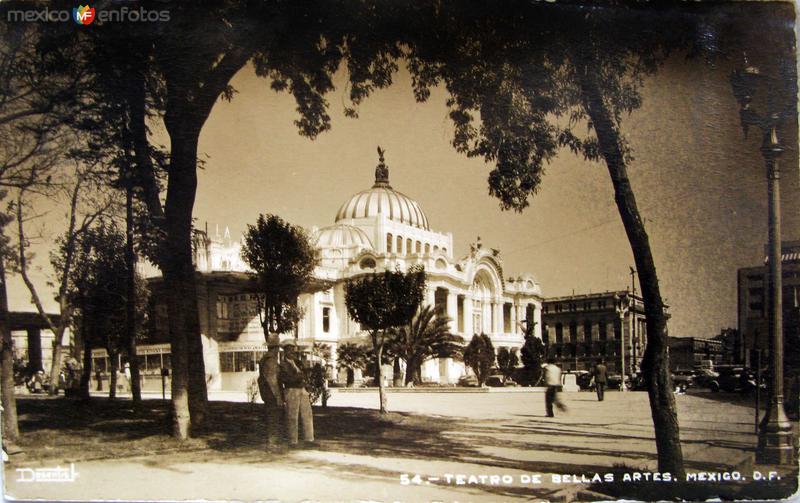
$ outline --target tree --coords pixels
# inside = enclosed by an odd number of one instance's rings
[[[502,347],[498,349],[496,358],[499,372],[503,375],[503,385],[506,381],[512,375],[518,366],[520,361],[516,348]]]
[[[491,340],[487,334],[475,334],[470,342],[464,350],[463,356],[465,364],[469,366],[473,371],[478,381],[478,386],[483,386],[490,374],[491,370],[495,363],[495,354],[494,347]]]
[[[83,353],[83,370],[81,378],[81,394],[84,399],[89,399],[89,384],[92,368],[91,350],[100,346],[107,350],[111,364],[110,375],[109,397],[113,399],[116,394],[117,361],[119,353],[126,353],[131,363],[136,359],[135,346],[128,339],[131,335],[127,325],[129,306],[133,307],[134,338],[138,335],[145,322],[148,296],[146,283],[141,277],[135,276],[136,288],[132,299],[127,281],[128,273],[128,261],[125,255],[126,237],[113,221],[104,218],[81,235],[70,272],[71,277],[69,294],[70,302],[74,307],[73,314],[76,330],[80,337]],[[64,267],[66,252],[66,240],[62,239],[58,253],[52,254],[53,267],[60,271]],[[131,379],[136,379],[132,371]]]
[[[44,186],[45,192],[38,191],[34,183],[36,170],[31,171],[29,184],[18,189],[14,206],[16,216],[17,238],[17,262],[20,274],[31,295],[35,307],[54,335],[54,343],[50,379],[50,383],[59,383],[63,349],[63,338],[67,329],[72,323],[72,316],[75,306],[70,302],[71,272],[81,238],[101,215],[108,214],[113,205],[113,199],[97,185],[96,173],[93,166],[86,166],[77,164],[74,173],[66,173],[58,183],[48,181]],[[67,207],[67,227],[61,239],[60,247],[63,253],[63,260],[55,272],[54,283],[57,287],[56,300],[59,306],[59,318],[56,323],[46,313],[37,288],[30,278],[29,273],[30,261],[34,258],[28,251],[33,238],[26,233],[25,226],[41,215],[35,214],[29,215],[35,205],[36,198],[44,197],[61,198]],[[56,394],[59,388],[53,384],[50,388],[50,394]]]
[[[113,122],[99,121],[106,129],[110,123],[129,135],[117,134],[116,148],[129,150],[135,160],[133,167],[153,229],[158,229],[161,239],[156,262],[164,276],[172,357],[173,434],[182,440],[188,436],[190,421],[194,427],[203,423],[207,401],[191,244],[192,214],[197,187],[198,147],[199,135],[216,101],[235,95],[229,81],[250,61],[259,76],[270,79],[271,89],[290,92],[296,100],[299,117],[295,122],[301,134],[312,139],[331,127],[325,95],[334,89],[332,77],[346,59],[351,103],[358,103],[373,89],[388,86],[400,52],[394,33],[387,42],[372,35],[384,21],[382,11],[369,4],[345,2],[319,2],[298,9],[292,4],[233,1],[197,9],[178,2],[159,3],[157,7],[170,11],[170,23],[108,23],[83,32],[54,26],[45,28],[53,31],[51,48],[79,47],[92,56],[67,59],[75,70],[90,74],[94,101],[117,107],[126,120]],[[148,119],[162,120],[171,142],[167,160],[166,196],[162,203],[157,164],[149,136]],[[130,85],[120,90],[119,83]],[[348,107],[349,116],[356,113]]]
[[[405,383],[421,384],[421,366],[428,360],[432,358],[461,358],[464,342],[463,338],[450,333],[449,324],[450,320],[447,316],[439,314],[429,305],[422,308],[408,324],[391,330],[391,353],[406,362],[406,368]]]
[[[259,315],[265,338],[268,343],[277,343],[277,334],[286,333],[293,330],[304,314],[296,303],[303,288],[307,286],[319,261],[319,252],[312,244],[307,234],[302,228],[292,225],[275,215],[260,215],[255,225],[248,225],[242,249],[242,258],[255,271],[258,288]]]
[[[538,383],[542,374],[541,366],[544,362],[547,349],[544,343],[529,330],[526,327],[523,347],[521,349],[521,360],[525,371],[527,383],[534,385]]]
[[[373,349],[376,356],[380,403],[380,412],[385,415],[387,403],[383,379],[382,361],[385,346],[389,339],[389,330],[409,323],[422,302],[425,286],[425,273],[423,268],[414,266],[406,273],[399,271],[387,271],[370,275],[351,281],[345,286],[346,304],[349,315],[369,331]]]
[[[495,166],[488,178],[490,195],[498,197],[502,209],[524,210],[540,185],[544,167],[564,147],[590,161],[604,161],[614,188],[615,199],[636,263],[647,315],[648,341],[642,367],[646,379],[656,437],[659,470],[683,476],[683,458],[680,444],[678,423],[667,360],[667,319],[649,241],[627,173],[632,151],[621,132],[622,116],[641,106],[640,90],[645,76],[654,73],[674,47],[686,48],[692,26],[680,10],[648,10],[635,6],[604,6],[560,5],[514,2],[490,11],[470,3],[451,2],[441,8],[437,25],[454,27],[448,31],[439,31],[429,45],[412,46],[412,67],[415,78],[415,95],[424,101],[430,94],[430,87],[443,82],[449,93],[450,117],[455,127],[454,148],[470,157],[481,157]],[[579,128],[589,131],[581,135]]]
[[[361,345],[349,343],[338,345],[337,352],[337,361],[339,369],[346,369],[347,376],[346,381],[347,387],[352,387],[354,383],[354,373],[355,369],[366,369],[367,361],[366,349]]]

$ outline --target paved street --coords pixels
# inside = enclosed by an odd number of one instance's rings
[[[589,484],[555,483],[552,474],[591,475],[623,466],[632,471],[655,471],[655,449],[647,399],[644,393],[608,393],[606,401],[599,403],[591,393],[564,394],[569,410],[555,419],[544,417],[543,393],[390,393],[389,409],[404,414],[394,428],[377,433],[369,431],[321,438],[319,447],[280,455],[257,452],[234,458],[219,452],[187,453],[77,463],[78,480],[70,483],[18,483],[14,472],[9,472],[8,493],[18,498],[165,499],[234,499],[251,500],[277,498],[285,501],[310,500],[488,501],[520,499],[566,499]],[[744,459],[754,444],[751,408],[696,396],[677,396],[687,472],[728,470]],[[377,393],[334,393],[328,410],[317,414],[344,415],[345,407],[377,407]],[[418,414],[433,416],[427,423],[412,422]]]

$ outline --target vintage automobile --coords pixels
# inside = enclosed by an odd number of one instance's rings
[[[506,379],[503,383],[503,375],[492,375],[487,378],[485,384],[491,387],[515,387],[519,385],[510,378]]]

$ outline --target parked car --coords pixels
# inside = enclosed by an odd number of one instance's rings
[[[729,368],[720,368],[717,376],[708,378],[704,381],[706,386],[713,392],[723,391],[728,392],[739,392],[746,393],[754,391],[757,385],[755,371],[738,367],[731,367]],[[766,390],[766,379],[762,379],[761,388]]]
[[[690,370],[679,370],[672,373],[673,386],[677,388],[686,389],[694,386],[694,382],[695,372]]]
[[[607,382],[606,389],[613,389],[620,390],[623,380],[621,374],[607,374]],[[630,377],[626,375],[624,381],[627,390],[631,388]]]
[[[519,385],[510,378],[506,379],[503,383],[503,375],[492,375],[487,378],[485,384],[491,387],[504,387],[502,386],[511,387],[515,387]]]
[[[478,382],[476,376],[472,375],[465,375],[458,379],[458,386],[473,387],[478,387]]]
[[[719,373],[711,369],[706,368],[702,368],[695,371],[693,382],[696,387],[706,388],[711,389],[715,387],[718,392],[718,383]]]
[[[579,387],[581,391],[588,391],[594,389],[594,384],[592,379],[592,375],[587,371],[583,371],[578,373],[576,377],[576,383]]]

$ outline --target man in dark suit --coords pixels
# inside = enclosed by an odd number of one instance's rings
[[[594,366],[593,373],[597,395],[599,401],[603,401],[604,397],[604,392],[607,382],[607,369],[603,358]]]

